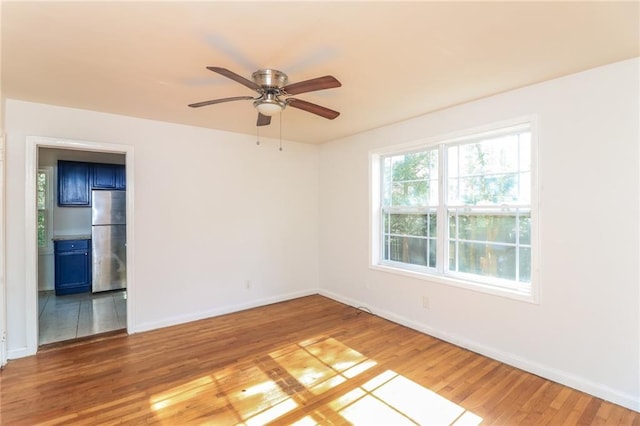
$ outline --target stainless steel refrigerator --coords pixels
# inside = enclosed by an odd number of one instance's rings
[[[98,292],[126,288],[126,191],[93,190],[92,195],[92,292]]]

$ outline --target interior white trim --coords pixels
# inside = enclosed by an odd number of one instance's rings
[[[312,295],[319,294],[319,288],[309,289],[291,292],[250,301],[191,313],[184,315],[175,316],[157,321],[145,322],[139,324],[136,331],[143,332],[205,319],[254,308]]]
[[[125,161],[127,185],[126,203],[127,235],[127,330],[131,335],[136,328],[134,270],[135,266],[134,255],[135,251],[134,228],[134,146],[87,141],[83,141],[34,136],[27,136],[26,140],[25,179],[25,275],[26,297],[25,305],[26,319],[26,355],[34,355],[38,348],[38,309],[37,254],[38,256],[36,217],[36,173],[38,169],[38,148],[52,148],[99,152],[125,154]]]
[[[639,279],[638,286],[640,286],[640,227],[638,227],[639,240],[638,251],[638,275]],[[638,105],[640,97],[640,85],[636,79],[636,112],[638,109]],[[638,315],[637,319],[638,323],[638,342],[640,342],[640,308],[638,310]],[[640,393],[640,368],[639,368],[637,380],[637,387]],[[639,397],[634,409],[640,413],[640,398]],[[639,190],[639,202],[640,200],[640,173],[637,173],[636,178],[639,184],[638,186]],[[637,125],[636,126],[635,130],[636,136],[636,140],[640,131]],[[640,296],[640,292],[638,292],[638,307],[640,307]],[[638,351],[638,366],[640,366],[640,351]],[[638,164],[640,164],[640,150],[638,150]],[[636,211],[640,212],[640,203],[636,207]],[[640,223],[640,213],[638,216],[638,223]]]
[[[5,189],[6,185],[5,172],[5,142],[4,131],[0,128],[0,367],[6,365],[8,357],[7,348],[7,341],[6,337],[7,331],[6,304],[6,238],[5,225],[6,221],[5,202]]]

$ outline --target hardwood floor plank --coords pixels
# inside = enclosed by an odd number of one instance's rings
[[[569,424],[566,419],[568,418],[579,399],[583,394],[579,392],[573,390],[567,387],[568,396],[557,410],[554,416],[550,420],[548,424],[550,425]]]
[[[311,424],[330,425],[382,423],[386,420],[394,424],[451,424],[457,421],[469,424],[640,424],[640,414],[520,370],[321,296],[316,295],[195,322],[133,335],[115,335],[45,348],[35,356],[11,361],[0,373],[0,424],[212,424],[216,425]]]
[[[589,402],[586,407],[582,412],[577,422],[579,424],[589,424],[593,423],[595,417],[603,401],[597,398],[592,398]]]

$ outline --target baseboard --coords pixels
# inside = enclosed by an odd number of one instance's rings
[[[495,349],[477,342],[429,327],[422,323],[411,320],[395,313],[369,304],[365,302],[349,298],[327,290],[320,290],[319,294],[345,304],[357,307],[361,306],[369,309],[376,315],[415,330],[429,335],[496,360],[539,376],[622,406],[629,409],[640,412],[640,401],[632,395],[623,393],[609,387],[598,384],[580,377],[516,355]]]
[[[25,357],[31,355],[29,352],[27,347],[20,347],[22,348],[9,349],[7,352],[7,356],[8,360],[12,360]]]
[[[158,321],[144,322],[133,326],[133,332],[143,332],[167,327],[218,316],[267,305],[316,294],[319,293],[318,289],[308,289],[306,290],[298,291],[265,298],[257,299],[238,304],[230,305],[219,308],[192,313],[185,315],[176,316]]]

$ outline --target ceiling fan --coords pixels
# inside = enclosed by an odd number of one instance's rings
[[[220,103],[241,100],[253,100],[254,105],[258,112],[257,126],[265,126],[270,124],[272,116],[280,113],[288,106],[309,112],[328,119],[335,119],[340,113],[313,103],[291,97],[293,95],[332,88],[341,87],[341,83],[334,77],[329,75],[287,85],[289,79],[284,72],[273,69],[260,69],[252,74],[252,80],[247,79],[227,69],[218,67],[206,67],[210,70],[235,81],[259,93],[259,97],[241,96],[217,99],[190,104],[188,106],[194,108]]]

